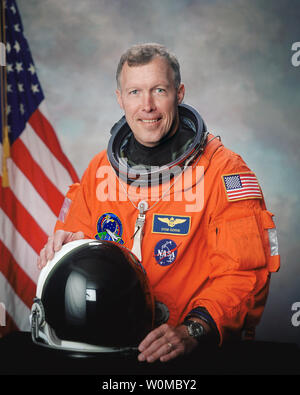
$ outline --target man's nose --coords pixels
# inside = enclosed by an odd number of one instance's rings
[[[145,93],[143,96],[143,101],[142,106],[143,104],[143,110],[146,112],[150,112],[154,110],[155,110],[155,102],[153,96],[152,97],[151,93]]]

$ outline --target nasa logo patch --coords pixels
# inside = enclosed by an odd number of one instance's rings
[[[120,244],[124,244],[124,241],[122,239],[123,229],[122,224],[120,220],[115,214],[111,213],[105,213],[98,219],[97,224],[97,233],[94,237],[98,240],[114,241]]]
[[[176,259],[178,251],[178,249],[177,245],[173,240],[169,239],[161,239],[156,245],[154,249],[154,256],[158,264],[162,266],[167,266],[173,263]]]

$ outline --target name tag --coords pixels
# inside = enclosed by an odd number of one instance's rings
[[[153,218],[152,233],[168,234],[179,235],[186,235],[190,232],[191,217],[189,216],[164,215],[164,214],[154,214]]]

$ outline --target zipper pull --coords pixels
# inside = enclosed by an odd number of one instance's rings
[[[139,214],[138,215],[135,225],[134,233],[132,237],[134,239],[132,248],[131,250],[142,263],[141,245],[142,243],[143,234],[143,230],[145,222],[145,214],[148,208],[148,203],[145,201],[140,201],[138,205]]]

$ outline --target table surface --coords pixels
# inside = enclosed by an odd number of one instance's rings
[[[225,345],[221,348],[202,345],[193,353],[166,363],[156,362],[151,364],[137,361],[137,354],[128,355],[104,354],[93,355],[88,357],[71,355],[61,351],[47,348],[34,344],[31,339],[31,334],[27,332],[14,332],[0,339],[0,375],[44,375],[48,374],[55,375],[162,375],[204,375],[219,374],[223,375],[230,374],[300,374],[300,348],[294,343],[279,343],[255,341],[253,342],[245,341],[238,343]]]

